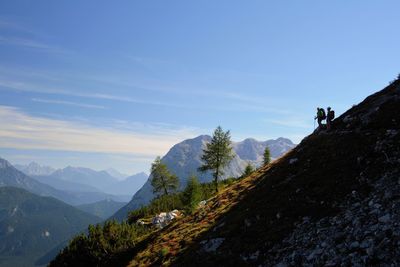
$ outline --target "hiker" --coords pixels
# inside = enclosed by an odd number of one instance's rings
[[[322,121],[326,119],[326,114],[324,109],[322,108],[317,107],[317,116],[314,118],[317,119],[318,123],[319,129],[322,129]]]
[[[334,118],[335,118],[335,114],[334,110],[331,109],[331,107],[328,107],[327,110],[327,116],[326,120],[327,130],[329,131],[331,128],[331,123]]]

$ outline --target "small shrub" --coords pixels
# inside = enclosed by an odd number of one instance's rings
[[[195,176],[191,176],[193,177],[190,177],[186,187],[182,195],[182,201],[185,206],[188,213],[193,213],[197,207],[199,202],[202,200],[202,189],[200,184]]]
[[[169,248],[165,247],[164,247],[160,250],[159,255],[160,253],[160,257],[164,258],[168,255],[170,251],[169,252]]]

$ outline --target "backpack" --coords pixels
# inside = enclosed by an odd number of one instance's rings
[[[333,110],[331,110],[328,115],[330,120],[333,120],[335,117],[335,111]]]
[[[319,115],[322,120],[325,120],[326,118],[326,114],[324,109],[320,109],[320,111]]]

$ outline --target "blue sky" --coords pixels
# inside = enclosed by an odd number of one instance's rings
[[[0,1],[0,155],[14,163],[26,163],[32,160],[57,167],[72,165],[103,169],[112,167],[127,173],[147,171],[156,155],[164,155],[172,145],[184,139],[210,133],[218,125],[231,130],[233,139],[237,141],[249,137],[265,140],[282,136],[298,142],[313,130],[313,117],[316,106],[333,106],[338,115],[370,94],[382,88],[399,73],[400,5],[398,1],[119,1],[13,1]]]

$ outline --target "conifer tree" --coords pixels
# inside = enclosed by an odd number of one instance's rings
[[[246,177],[253,173],[255,169],[254,168],[252,164],[250,163],[248,163],[247,166],[246,166],[242,176],[245,177]]]
[[[179,181],[177,176],[170,173],[167,166],[163,163],[161,162],[161,158],[158,156],[152,164],[151,168],[151,172],[152,176],[151,184],[153,187],[153,192],[156,193],[161,193],[165,195],[169,195],[169,192],[177,190],[179,186]]]
[[[232,152],[232,149],[230,137],[230,131],[224,132],[219,125],[215,130],[211,142],[207,143],[206,147],[203,152],[201,159],[203,161],[203,165],[198,169],[203,172],[210,170],[212,171],[215,185],[216,192],[218,192],[218,182],[219,178],[223,175],[223,168],[228,165],[234,156]]]
[[[196,208],[198,204],[201,200],[202,194],[201,186],[196,176],[191,176],[188,181],[187,185],[184,191],[182,196],[184,204],[188,207],[188,212],[193,212]]]
[[[264,151],[264,156],[263,154],[264,159],[264,163],[265,165],[270,163],[271,161],[271,156],[270,151],[268,147],[266,147]]]

